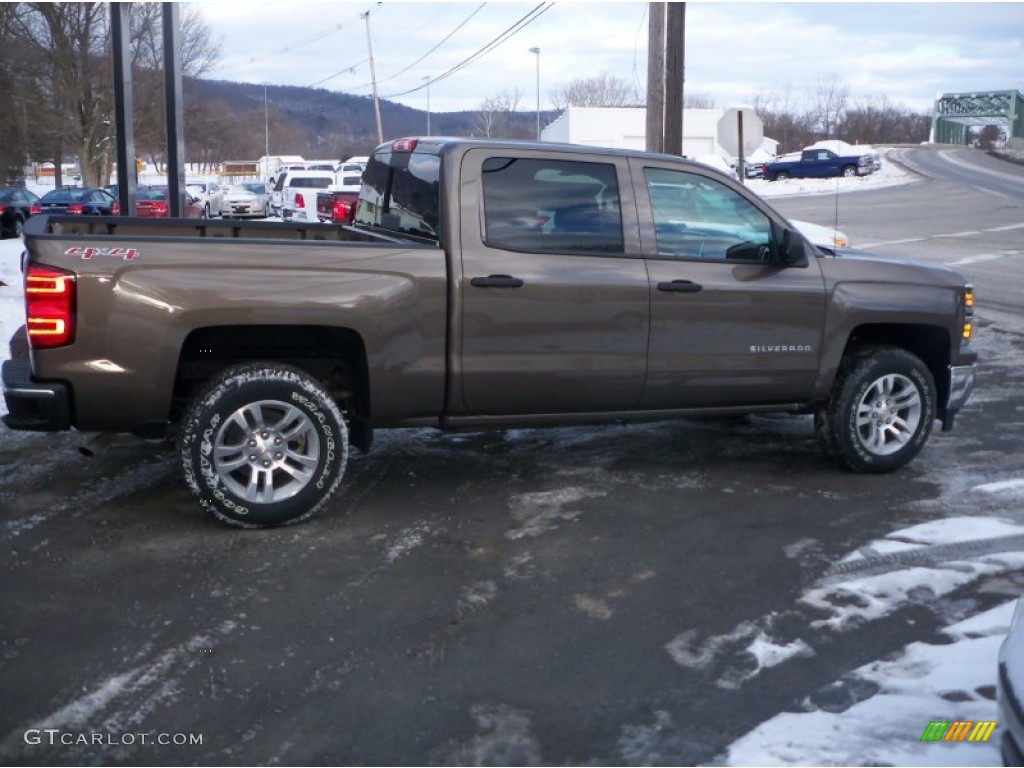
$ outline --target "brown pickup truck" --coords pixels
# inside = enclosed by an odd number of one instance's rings
[[[225,522],[249,527],[294,522],[322,508],[341,483],[350,444],[367,450],[374,428],[424,426],[451,429],[569,424],[755,412],[811,413],[824,451],[855,472],[885,472],[903,466],[921,450],[937,418],[947,430],[972,389],[976,357],[970,347],[974,291],[957,273],[937,266],[825,253],[809,243],[779,214],[738,184],[699,164],[668,156],[548,144],[423,138],[387,142],[375,150],[364,175],[354,226],[53,216],[32,218],[25,227],[27,346],[16,339],[2,375],[12,429],[110,431],[177,436],[185,480],[199,503]]]

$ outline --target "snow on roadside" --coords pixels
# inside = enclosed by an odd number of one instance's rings
[[[0,284],[0,323],[0,361],[6,360],[10,357],[8,342],[13,333],[24,323],[24,307],[20,261],[24,247],[21,239],[12,239],[0,240]],[[6,413],[6,408],[0,396],[0,413]]]
[[[913,642],[897,659],[873,662],[854,670],[841,684],[853,690],[876,690],[875,694],[839,711],[829,711],[805,700],[806,712],[780,714],[755,728],[729,747],[724,765],[948,765],[1001,766],[998,732],[987,742],[920,742],[921,737],[931,720],[996,721],[997,709],[991,692],[997,650],[1009,626],[1014,607],[1013,600],[941,631],[953,642],[940,645]]]
[[[772,182],[764,179],[750,179],[746,181],[746,186],[760,197],[767,198],[806,195],[830,195],[877,189],[908,184],[918,181],[920,177],[906,169],[898,163],[891,160],[887,150],[879,149],[884,158],[882,168],[868,176],[847,178],[790,179]]]

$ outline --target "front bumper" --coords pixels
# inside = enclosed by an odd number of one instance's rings
[[[949,373],[948,388],[949,394],[945,408],[940,410],[939,416],[942,422],[942,431],[948,431],[952,429],[955,415],[967,402],[973,390],[977,367],[976,363],[971,363],[967,365],[949,366]]]
[[[5,361],[2,368],[3,394],[9,412],[1,418],[7,427],[14,430],[43,431],[63,431],[71,428],[71,391],[69,386],[62,382],[39,382],[32,379],[30,362],[26,356]]]

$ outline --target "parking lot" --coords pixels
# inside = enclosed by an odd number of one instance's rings
[[[0,566],[5,612],[0,638],[0,761],[31,764],[538,764],[855,763],[996,765],[998,744],[920,744],[920,733],[932,718],[996,720],[994,650],[1024,583],[1024,310],[1020,243],[1024,197],[1018,169],[963,168],[913,149],[899,156],[918,183],[841,195],[779,197],[776,207],[791,217],[840,226],[859,247],[952,265],[977,286],[981,371],[975,394],[951,433],[936,433],[917,461],[892,475],[858,476],[839,470],[819,455],[809,417],[762,416],[637,425],[449,434],[413,429],[380,434],[371,454],[353,456],[342,492],[324,514],[301,526],[261,531],[230,530],[199,512],[181,483],[172,447],[125,437],[0,433],[0,532],[7,556]]]

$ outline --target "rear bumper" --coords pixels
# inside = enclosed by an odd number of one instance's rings
[[[2,368],[3,393],[8,411],[2,418],[5,425],[12,430],[44,431],[63,431],[71,428],[71,388],[63,382],[39,382],[32,379],[29,358],[23,357],[4,361]]]

